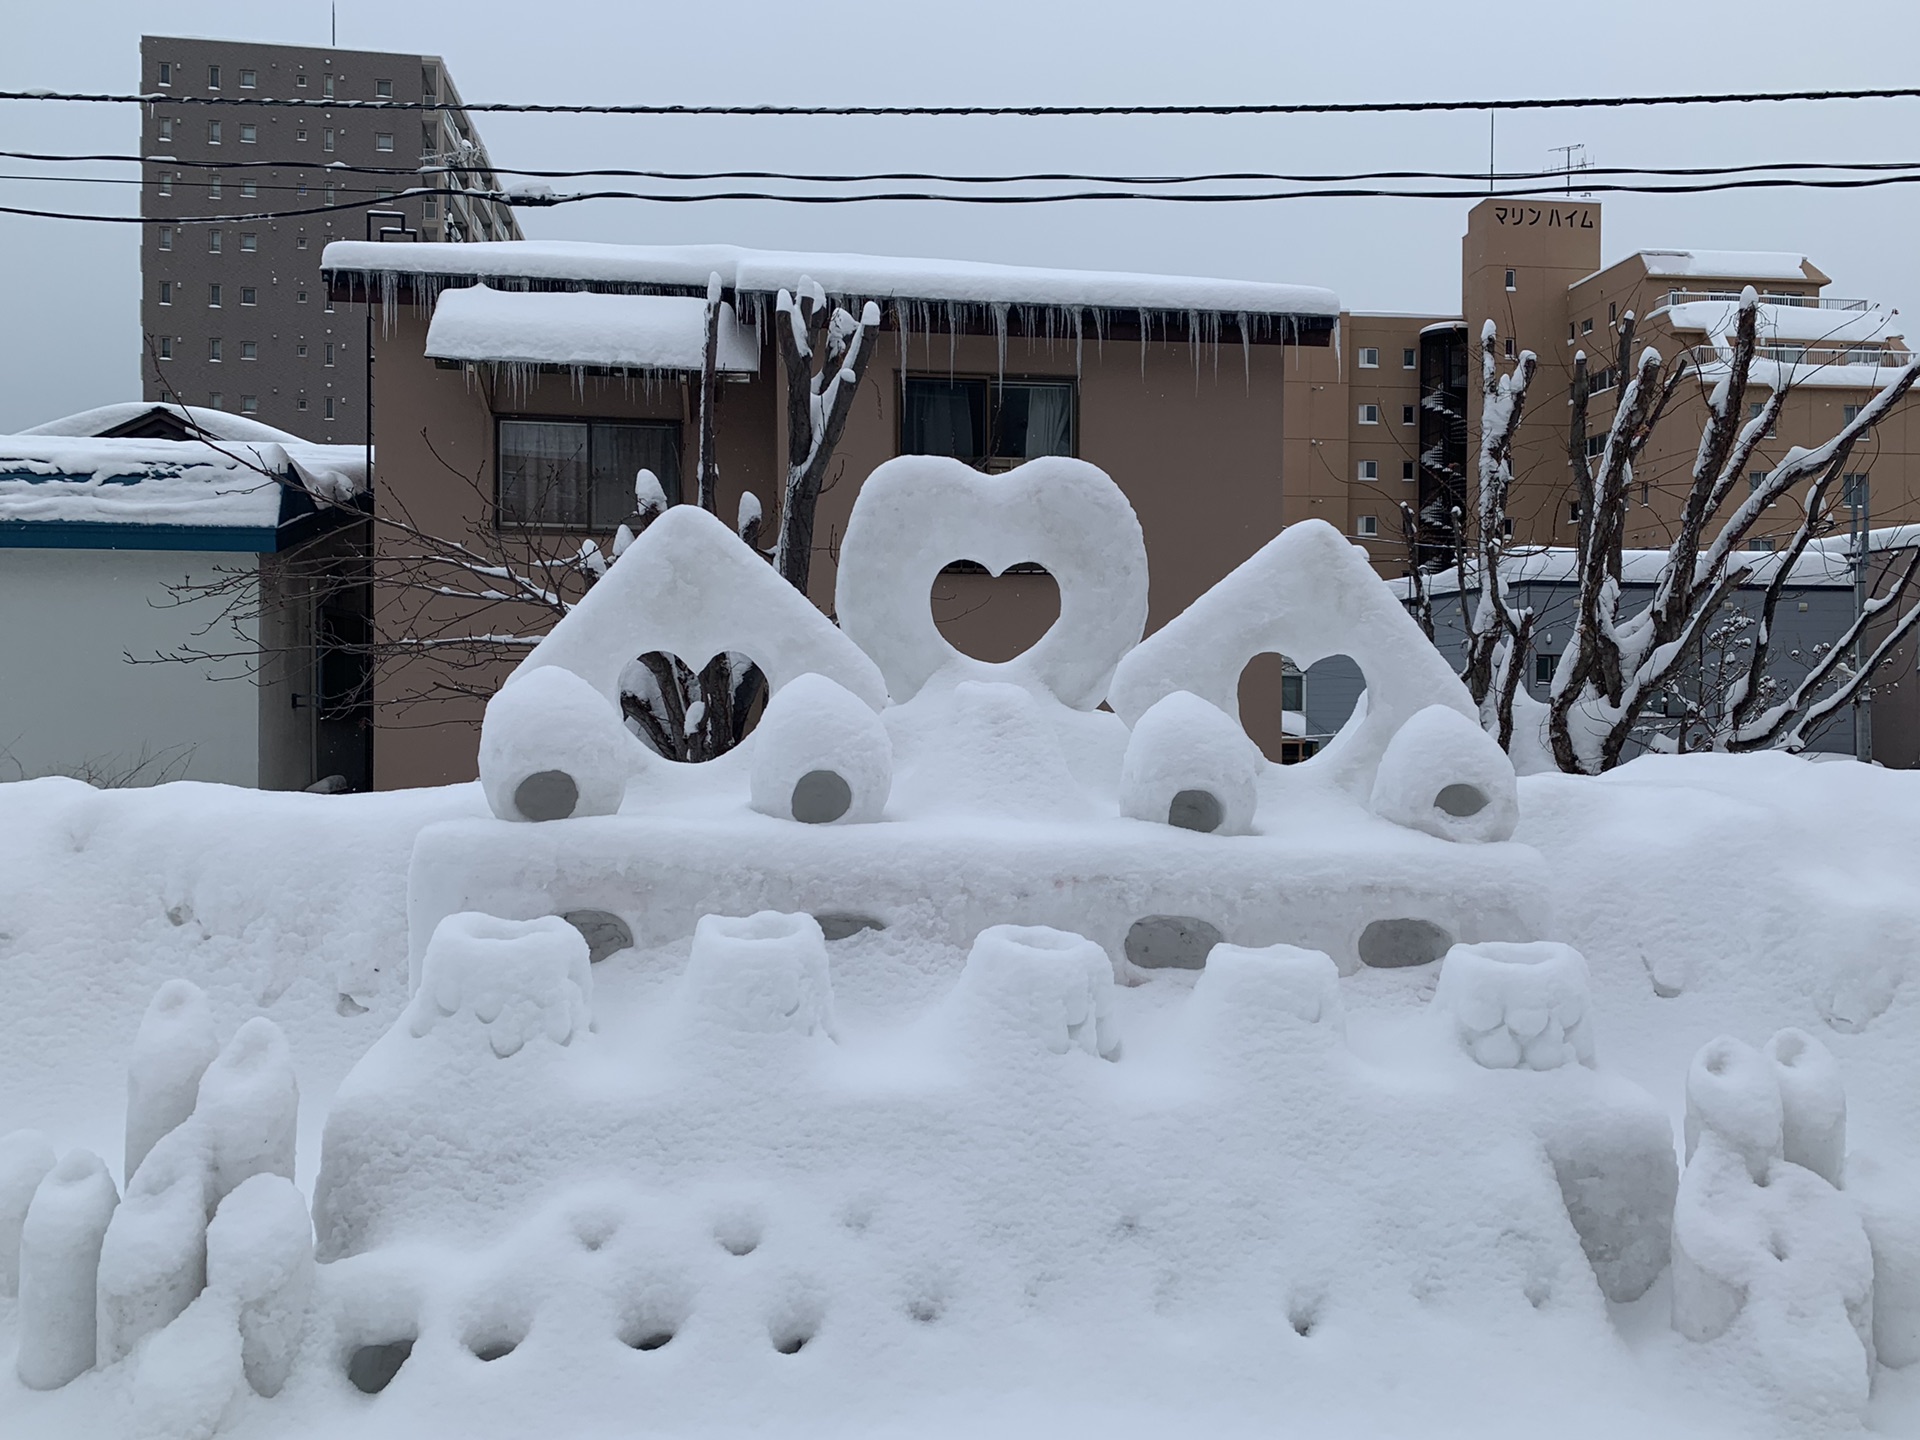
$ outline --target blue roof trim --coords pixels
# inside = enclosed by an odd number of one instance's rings
[[[282,532],[270,527],[155,525],[107,522],[0,521],[0,548],[207,551],[246,553],[272,553],[281,548]]]

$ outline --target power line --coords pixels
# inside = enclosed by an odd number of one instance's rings
[[[1314,173],[1227,171],[1177,175],[1142,175],[1063,172],[1030,172],[993,175],[906,171],[842,173],[753,170],[692,171],[646,170],[615,167],[576,169],[535,169],[493,165],[376,166],[294,160],[189,160],[176,157],[115,154],[57,154],[0,150],[0,158],[50,163],[138,163],[193,169],[304,169],[332,173],[394,176],[503,175],[545,179],[632,178],[682,182],[753,180],[829,184],[912,182],[963,184],[1078,183],[1121,185],[1173,185],[1211,183],[1349,183],[1374,180],[1423,180],[1468,182],[1483,185],[1489,178],[1485,171],[1386,170]],[[1786,161],[1717,166],[1591,166],[1578,172],[1584,177],[1645,175],[1676,178],[1768,173],[1889,172],[1920,169],[1920,161],[1836,162]],[[1547,181],[1563,185],[1566,172],[1513,171],[1496,173],[1496,182]]]
[[[1114,201],[1204,204],[1230,204],[1354,198],[1477,200],[1488,198],[1541,199],[1550,206],[1557,191],[1551,177],[1541,177],[1547,184],[1495,191],[1464,189],[1397,190],[1353,187],[1309,190],[1226,193],[1187,193],[1111,190],[1005,195],[928,192],[875,192],[848,194],[800,194],[758,191],[731,191],[690,194],[609,190],[546,196],[457,189],[413,188],[384,193],[374,199],[283,210],[207,216],[118,216],[0,206],[0,214],[101,223],[222,224],[361,210],[371,205],[405,198],[448,197],[520,208],[541,208],[603,200],[627,200],[666,204],[686,204],[722,201],[825,205],[920,202],[986,205],[1022,205]],[[1851,190],[1920,182],[1920,172],[1833,179],[1758,178],[1677,185],[1598,184],[1585,187],[1591,193],[1689,194],[1752,189]]]
[[[795,118],[854,117],[1063,117],[1312,115],[1506,111],[1909,99],[1920,98],[1920,88],[1784,91],[1506,99],[1232,104],[939,106],[925,105],[672,105],[372,100],[58,92],[43,90],[0,91],[0,100],[191,106],[251,106],[280,108],[428,112],[712,116]]]

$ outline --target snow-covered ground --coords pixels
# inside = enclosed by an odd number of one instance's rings
[[[1234,1245],[1233,1217],[1195,1228],[1156,1210],[1153,1194],[1113,1196],[1111,1285],[1091,1285],[1060,1255],[1058,1308],[1045,1296],[1009,1331],[974,1323],[967,1296],[992,1284],[958,1256],[920,1256],[928,1304],[953,1313],[894,1344],[931,1355],[866,1350],[859,1321],[790,1358],[769,1347],[739,1363],[698,1344],[588,1357],[563,1318],[533,1311],[560,1283],[548,1272],[555,1217],[506,1216],[480,1253],[419,1253],[423,1272],[468,1276],[534,1338],[493,1365],[422,1353],[382,1395],[316,1391],[240,1406],[235,1434],[520,1434],[565,1413],[572,1433],[729,1433],[780,1421],[782,1433],[1262,1433],[1563,1435],[1811,1434],[1850,1419],[1786,1414],[1734,1347],[1685,1341],[1668,1327],[1669,1282],[1609,1314],[1586,1277],[1563,1299],[1513,1310],[1432,1308],[1394,1291],[1401,1266],[1339,1247],[1394,1232],[1338,1223],[1348,1206],[1371,1206],[1396,1172],[1449,1187],[1445,1199],[1406,1192],[1406,1231],[1431,1247],[1432,1283],[1485,1299],[1447,1264],[1475,1258],[1515,1162],[1500,1153],[1433,1153],[1475,1135],[1447,1113],[1501,1101],[1420,1066],[1407,1025],[1431,996],[1439,966],[1362,971],[1341,981],[1351,1049],[1421,1122],[1383,1125],[1322,1081],[1302,1083],[1286,1133],[1301,1153],[1235,1157],[1241,1178],[1293,1185],[1294,1278],[1283,1290],[1258,1254],[1246,1285],[1233,1282],[1234,1255],[1183,1254],[1189,1274],[1157,1271],[1155,1228]],[[290,1039],[303,1100],[299,1182],[311,1194],[321,1121],[342,1079],[406,1005],[406,859],[423,824],[486,813],[478,785],[390,795],[311,798],[187,784],[115,793],[44,779],[0,787],[0,1131],[29,1125],[117,1160],[126,1098],[125,1059],[154,990],[179,975],[206,989],[223,1036],[254,1014],[272,1017]],[[1851,1149],[1920,1182],[1920,866],[1920,775],[1765,756],[1645,758],[1604,779],[1523,779],[1519,839],[1546,858],[1558,933],[1590,962],[1599,1068],[1654,1095],[1680,1131],[1689,1061],[1721,1033],[1758,1044],[1785,1025],[1805,1028],[1834,1050],[1846,1079]],[[740,1193],[703,1197],[767,1233],[757,1259],[715,1250],[674,1278],[726,1307],[754,1305],[799,1274],[886,1285],[895,1278],[848,1248],[846,1218],[811,1214],[820,1194],[765,1195],[743,1176]],[[885,1038],[953,986],[964,956],[956,950],[896,951],[870,931],[834,946],[832,979],[843,1040],[882,1063],[904,1063]],[[1116,994],[1135,1107],[1192,1084],[1170,1060],[1193,979],[1166,975]],[[23,1389],[8,1364],[0,1381],[0,1430],[10,1435],[120,1434],[124,1388],[108,1370],[46,1395]],[[686,963],[686,944],[620,954],[596,967],[596,1012],[644,1064],[645,1015]],[[1876,1431],[1920,1435],[1920,1370],[1879,1369],[1870,1419]],[[1222,1325],[1219,1304],[1119,1312],[1157,1284],[1247,1306],[1242,1323]],[[634,1217],[665,1232],[693,1224],[675,1196]],[[1008,1226],[1047,1199],[1010,1174]],[[1007,1095],[1010,1124],[1062,1119]],[[1079,1306],[1105,1307],[1110,1329],[1081,1336]],[[14,1347],[11,1301],[0,1301],[0,1354]],[[862,1176],[881,1224],[897,1227],[872,1176]]]

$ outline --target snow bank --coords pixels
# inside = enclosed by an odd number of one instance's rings
[[[464,361],[608,367],[621,369],[702,371],[705,357],[705,299],[691,296],[614,295],[585,292],[512,292],[481,285],[442,292],[434,305],[424,353],[430,357]],[[717,370],[730,374],[752,374],[760,364],[757,332],[736,320],[732,305],[721,304]]]

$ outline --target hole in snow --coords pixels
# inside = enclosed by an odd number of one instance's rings
[[[633,946],[634,938],[631,929],[623,919],[609,912],[598,910],[577,910],[564,913],[561,918],[580,932],[588,944],[590,963],[598,963],[610,955]]]
[[[846,939],[864,930],[882,931],[887,928],[885,922],[871,916],[849,912],[825,912],[814,915],[824,937],[829,942]]]
[[[767,682],[761,668],[742,652],[731,652],[706,662],[698,672],[671,652],[651,651],[626,664],[619,679],[620,709],[628,729],[653,751],[673,761],[695,763],[713,759],[733,748],[756,728],[768,698]]]
[[[511,1354],[518,1347],[519,1339],[500,1335],[483,1336],[468,1340],[468,1348],[477,1359],[483,1362],[492,1362]]]
[[[806,772],[795,784],[791,800],[792,816],[798,821],[809,824],[825,824],[840,819],[851,806],[853,796],[848,782],[835,771],[823,769]]]
[[[1317,1307],[1309,1303],[1296,1301],[1290,1308],[1289,1319],[1291,1326],[1296,1334],[1304,1338],[1312,1335],[1317,1321]]]
[[[1368,966],[1378,968],[1401,968],[1427,964],[1442,958],[1453,943],[1451,935],[1438,925],[1424,919],[1396,918],[1373,921],[1363,930],[1358,943],[1359,958]]]
[[[543,770],[530,775],[521,781],[514,791],[514,805],[526,820],[538,822],[558,820],[571,816],[579,800],[578,787],[572,776],[562,770]]]
[[[733,1256],[742,1257],[752,1254],[760,1245],[763,1235],[762,1223],[757,1216],[746,1213],[736,1213],[723,1216],[716,1220],[713,1233],[717,1242]]]
[[[1202,969],[1210,950],[1225,938],[1210,922],[1193,917],[1156,915],[1141,918],[1132,925],[1125,940],[1124,951],[1129,962],[1143,969]]]
[[[907,1312],[912,1320],[922,1324],[929,1324],[939,1319],[944,1309],[943,1302],[938,1296],[924,1295],[915,1298],[908,1303]]]
[[[1465,818],[1478,813],[1490,803],[1488,796],[1476,786],[1456,782],[1443,787],[1435,797],[1434,806],[1450,816]]]
[[[1058,583],[1043,567],[1028,562],[1011,566],[1000,576],[989,575],[981,564],[963,559],[946,567],[933,580],[929,599],[934,622],[945,639],[961,652],[987,663],[1001,663],[1014,659],[1037,643],[1055,623],[1061,610]]]
[[[635,1350],[645,1352],[661,1349],[674,1339],[674,1331],[666,1329],[646,1329],[630,1336],[623,1336],[623,1342]]]
[[[797,1354],[814,1338],[815,1328],[810,1322],[792,1322],[774,1327],[770,1332],[770,1338],[776,1351],[783,1355]]]
[[[1217,797],[1207,790],[1188,789],[1177,793],[1169,805],[1168,822],[1170,826],[1208,833],[1217,830],[1224,817],[1223,807]]]
[[[348,1361],[347,1378],[357,1389],[367,1394],[377,1394],[388,1386],[411,1355],[415,1339],[408,1337],[391,1341],[361,1346],[353,1351]]]
[[[1806,1050],[1804,1036],[1791,1032],[1783,1032],[1775,1038],[1772,1048],[1776,1062],[1787,1067],[1796,1066],[1804,1057]]]

